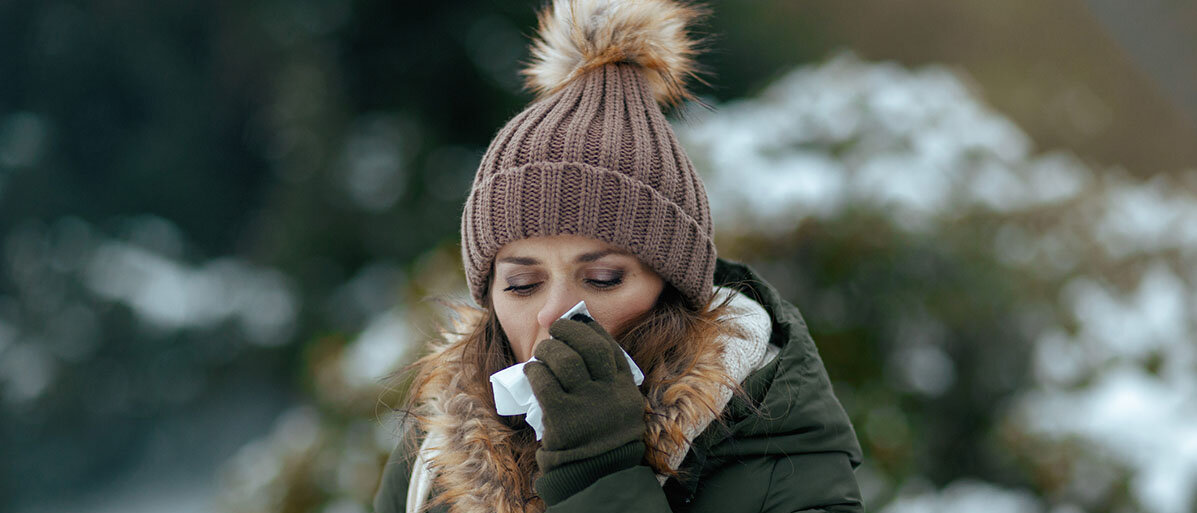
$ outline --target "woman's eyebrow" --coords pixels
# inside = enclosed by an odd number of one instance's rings
[[[505,257],[498,260],[498,262],[515,264],[518,265],[538,265],[542,262],[536,259],[528,257]]]
[[[629,252],[617,249],[606,249],[595,251],[582,254],[575,258],[575,262],[586,263],[595,261],[603,257],[611,254],[630,255]],[[498,259],[497,262],[528,266],[541,264],[540,260],[530,257],[511,256]]]
[[[575,260],[575,262],[592,262],[610,254],[630,255],[629,252],[617,249],[607,249],[581,254]]]

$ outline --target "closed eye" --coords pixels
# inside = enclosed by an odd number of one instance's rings
[[[598,289],[606,289],[614,287],[622,283],[622,278],[616,278],[611,280],[604,280],[588,279],[585,281]]]
[[[517,286],[515,285],[510,286],[502,290],[514,293],[514,294],[523,296],[530,295],[532,290],[538,285],[538,283]]]
[[[590,286],[598,290],[603,290],[610,289],[622,284],[622,277],[618,277],[610,280],[588,279],[584,280]],[[512,285],[503,289],[503,291],[512,293],[518,296],[530,296],[541,283],[534,283],[525,285]]]

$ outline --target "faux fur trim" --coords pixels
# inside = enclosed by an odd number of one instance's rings
[[[528,501],[511,478],[518,470],[511,456],[514,431],[502,424],[483,401],[460,391],[462,375],[460,357],[446,352],[426,390],[437,391],[422,402],[425,436],[413,466],[407,503],[407,513],[418,513],[425,505],[433,488],[447,500],[451,513],[512,512],[540,512],[545,508],[541,500]],[[706,428],[726,406],[734,391],[722,382],[725,376],[739,382],[766,363],[774,351],[768,351],[772,320],[762,307],[742,294],[726,288],[716,287],[716,305],[728,294],[735,294],[722,320],[736,323],[744,337],[723,337],[721,351],[702,355],[690,373],[670,385],[646,390],[646,398],[654,415],[647,418],[645,445],[668,452],[670,467],[676,470],[689,450],[691,441]],[[664,435],[669,425],[683,426],[685,443],[672,443]],[[444,351],[453,345],[447,342],[433,351]],[[664,483],[666,476],[658,475],[659,482]]]
[[[703,13],[700,9],[668,0],[554,0],[551,5],[540,13],[538,35],[532,46],[533,60],[524,72],[529,87],[543,97],[556,92],[582,74],[610,63],[632,63],[642,68],[656,99],[661,103],[674,104],[691,97],[683,85],[687,78],[695,76],[695,41],[688,36],[687,27]]]

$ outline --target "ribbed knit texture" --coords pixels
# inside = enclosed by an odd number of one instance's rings
[[[540,497],[550,506],[559,503],[585,488],[601,477],[638,465],[642,460],[645,450],[644,441],[635,441],[594,457],[558,467],[544,473],[535,483],[535,487]]]
[[[471,293],[480,304],[488,289],[494,257],[504,244],[525,238],[566,234],[591,237],[632,252],[681,292],[693,306],[704,304],[710,296],[716,257],[709,206],[704,186],[657,103],[638,66],[622,63],[605,65],[575,79],[559,91],[532,104],[508,122],[492,141],[478,170],[462,216],[462,256]]]

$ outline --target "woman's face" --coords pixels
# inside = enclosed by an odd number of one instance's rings
[[[633,255],[601,241],[575,235],[559,235],[518,240],[503,246],[497,254],[490,290],[493,308],[518,360],[522,362],[530,359],[535,342],[549,338],[549,326],[569,309],[584,300],[592,317],[610,333],[616,335],[630,321],[650,310],[655,304],[664,286],[663,279]]]

